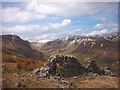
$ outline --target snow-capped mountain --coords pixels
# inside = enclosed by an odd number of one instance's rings
[[[92,36],[78,36],[80,35],[74,36],[70,36],[59,39],[52,41],[50,41],[44,44],[40,45],[40,47],[36,49],[39,51],[43,51],[42,52],[48,55],[57,54],[70,54],[76,56],[81,63],[86,58],[91,58],[95,60],[97,60],[97,61],[100,65],[104,64],[103,65],[107,63],[108,67],[110,65],[112,65],[114,69],[116,64],[117,66],[118,58],[118,47],[119,33],[112,33],[108,34]]]
[[[54,54],[64,54],[73,55],[78,58],[78,61],[82,63],[87,58],[91,58],[95,60],[98,64],[99,65],[106,66],[106,64],[109,68],[109,66],[114,70],[112,71],[116,70],[118,63],[118,47],[119,33],[112,33],[110,34],[101,35],[91,36],[78,36],[80,35],[74,36],[70,36],[55,40],[44,43],[38,42],[30,42],[22,40],[20,37],[13,35],[4,35],[2,36],[3,40],[2,42],[3,46],[3,54],[7,54],[14,55],[21,57],[25,57],[29,58],[37,59],[45,57],[47,61],[47,57]]]
[[[119,40],[120,38],[120,33],[118,32],[114,32],[112,33],[100,35],[97,35],[98,37],[102,37],[106,39],[107,40]]]
[[[89,45],[90,45],[90,49],[91,48],[96,45],[103,47],[104,45],[104,43],[115,41],[117,42],[119,40],[120,34],[118,32],[114,32],[114,33],[105,34],[101,35],[91,36],[78,36],[80,35],[74,36],[70,36],[59,39],[53,41],[45,42],[47,43],[37,42],[31,42],[31,47],[38,50],[40,49],[40,50],[42,49],[43,51],[45,47],[48,48],[48,46],[50,50],[52,48],[57,49],[61,49],[59,48],[64,47],[68,48],[75,45],[75,46],[84,45],[82,46]]]

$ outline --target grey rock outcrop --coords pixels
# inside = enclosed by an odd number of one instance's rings
[[[32,72],[36,75],[40,75],[39,78],[45,77],[50,78],[51,76],[57,80],[59,81],[62,78],[68,77],[72,77],[77,78],[77,75],[87,75],[92,74],[92,75],[96,74],[96,76],[103,75],[110,75],[111,73],[109,68],[107,67],[103,69],[103,68],[97,66],[97,65],[94,60],[89,59],[91,58],[86,58],[85,61],[84,65],[82,65],[77,61],[76,57],[69,55],[53,55],[49,57],[48,61],[45,62],[43,66],[39,69],[39,68],[36,69]]]
[[[86,70],[86,73],[96,73],[101,75],[105,74],[105,73],[104,69],[101,68],[97,66],[97,65],[94,60],[89,59],[91,58],[87,58],[86,57],[84,66]]]
[[[42,73],[45,73],[49,75],[53,75],[63,77],[67,77],[79,75],[84,73],[85,71],[84,67],[77,61],[76,57],[69,55],[53,55],[51,56],[50,56],[48,61],[42,66],[40,70],[41,70]]]

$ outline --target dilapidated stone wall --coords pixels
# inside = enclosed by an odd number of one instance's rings
[[[52,76],[56,76],[64,78],[65,77],[70,77],[80,75],[86,75],[90,73],[95,74],[104,75],[108,75],[110,72],[110,70],[101,68],[102,67],[98,67],[94,60],[89,59],[91,58],[86,58],[85,61],[84,65],[82,65],[78,62],[77,58],[71,55],[53,55],[49,57],[48,61],[45,62],[43,66],[39,69],[34,70],[35,75],[36,74],[39,74],[41,78],[42,77],[50,77],[50,75]]]
[[[85,71],[84,67],[77,61],[76,57],[69,55],[53,55],[51,56],[50,56],[49,60],[42,66],[44,67],[41,67],[43,72],[48,73],[52,75],[54,75],[62,77],[70,77],[71,76],[83,74]]]

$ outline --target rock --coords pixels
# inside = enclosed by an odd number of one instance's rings
[[[43,65],[40,69],[41,72],[44,68]]]
[[[16,72],[14,75],[15,77],[19,75],[17,74]]]
[[[40,73],[40,69],[38,68],[33,71],[33,72],[35,75],[39,75]]]
[[[57,79],[57,76],[53,76],[54,79]]]
[[[52,78],[57,79],[55,80],[60,81],[61,79],[61,77],[57,76],[52,76]]]
[[[92,74],[95,76],[99,76],[100,75],[96,73]]]
[[[61,79],[60,82],[61,85],[66,88],[72,87],[72,83],[68,81]]]
[[[110,76],[117,76],[115,74],[111,73]]]
[[[86,64],[82,65],[77,61],[76,57],[75,57],[71,55],[51,55],[48,60],[49,61],[46,61],[40,69],[38,68],[33,71],[34,74],[36,75],[40,75],[40,78],[47,77],[49,79],[52,77],[50,76],[54,76],[51,78],[53,78],[59,81],[61,78],[70,77],[74,77],[72,78],[77,79],[77,75],[88,75],[89,77],[89,74],[96,76],[103,75],[110,75],[110,73],[111,73],[109,68],[107,67],[104,68],[104,69],[100,67],[98,67],[94,60],[89,59],[91,58],[87,58],[85,59],[85,63]]]
[[[57,77],[57,80],[60,81],[61,79],[61,77]]]
[[[90,72],[86,74],[88,75],[86,76],[89,76],[94,75],[92,74],[94,73]]]
[[[38,78],[34,78],[37,79],[42,78],[40,77],[36,77]]]
[[[34,75],[31,74],[30,76],[32,77]]]
[[[67,83],[66,82],[68,81],[62,80],[61,79],[60,83],[65,86]]]
[[[105,67],[104,70],[110,70],[110,68],[109,67]]]
[[[110,75],[111,73],[110,68],[106,67],[104,68],[105,74],[106,75]]]
[[[71,82],[64,80],[60,80],[61,83],[66,83],[66,84]]]
[[[70,82],[68,86],[69,88],[73,88],[73,84]]]
[[[41,78],[46,77],[47,77],[47,74],[45,73],[41,73],[39,77]]]
[[[91,73],[96,73],[102,75],[100,74],[104,74],[104,70],[97,66],[97,65],[94,60],[89,59],[91,58],[87,58],[86,57],[84,66],[87,72],[88,73],[93,72]]]
[[[92,78],[92,76],[88,76],[87,78],[88,80]]]
[[[53,86],[55,88],[60,88],[59,85],[53,84],[50,85]]]
[[[74,79],[77,79],[77,76],[73,76]]]
[[[42,68],[40,68],[41,72],[43,72],[47,74],[61,77],[67,77],[79,75],[84,73],[85,71],[84,67],[77,61],[76,57],[69,55],[54,55],[50,56],[47,62],[46,61]]]
[[[111,71],[109,67],[102,68],[97,66],[97,65],[94,60],[89,59],[91,58],[87,58],[86,57],[84,66],[87,71],[87,73],[91,72],[96,74],[97,76],[101,75],[111,75],[112,72]],[[98,74],[99,74],[100,75],[98,75]]]

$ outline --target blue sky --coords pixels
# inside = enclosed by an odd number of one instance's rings
[[[12,3],[7,2],[3,2],[2,5],[2,11],[3,19],[2,17],[3,27],[3,34],[13,34],[18,35],[22,38],[27,40],[36,41],[46,41],[53,40],[67,36],[72,35],[92,35],[103,34],[117,31],[118,21],[118,4],[114,2],[71,2],[73,3],[67,2],[48,2],[50,3],[44,2],[39,2],[35,1],[33,2],[22,3],[18,2],[10,2]]]

